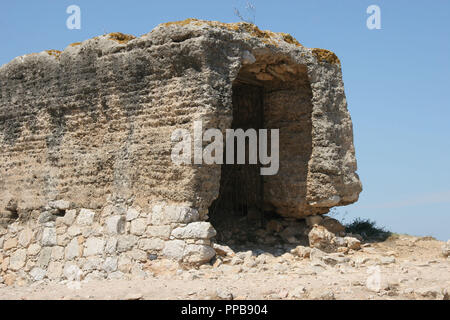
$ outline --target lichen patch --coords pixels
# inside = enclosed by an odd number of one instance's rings
[[[316,58],[319,63],[328,63],[333,64],[340,65],[340,61],[338,57],[331,51],[324,49],[317,48],[313,48],[312,51]]]
[[[125,34],[118,32],[114,32],[116,33],[111,33],[107,35],[111,41],[112,40],[113,40],[121,44],[125,44],[132,40],[136,38],[135,36],[129,34]]]

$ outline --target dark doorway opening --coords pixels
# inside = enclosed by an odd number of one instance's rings
[[[276,156],[279,161],[279,170],[273,175],[261,176],[260,171],[261,167],[260,163],[254,165],[248,163],[248,144],[246,150],[246,164],[222,164],[219,194],[209,208],[209,218],[217,233],[215,241],[239,250],[260,250],[282,252],[305,242],[306,225],[303,219],[297,219],[313,213],[306,200],[308,166],[312,150],[312,91],[307,72],[306,66],[296,64],[282,57],[266,56],[260,58],[253,64],[243,66],[233,84],[231,129],[257,129],[279,130],[279,143]],[[268,153],[272,153],[271,148],[271,133],[268,132]]]
[[[222,242],[228,242],[232,239],[241,242],[254,240],[251,232],[245,232],[236,235],[235,229],[246,230],[263,227],[264,221],[264,184],[263,177],[260,173],[260,164],[249,164],[249,139],[247,139],[245,148],[246,160],[245,164],[237,164],[237,148],[235,143],[234,154],[234,164],[222,164],[219,196],[212,204],[209,211],[210,220],[218,232],[217,239]],[[238,78],[233,85],[233,119],[231,129],[253,129],[258,130],[264,128],[264,87]],[[224,153],[226,159],[226,149]]]

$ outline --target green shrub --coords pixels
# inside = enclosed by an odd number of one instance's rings
[[[385,230],[385,228],[377,227],[375,222],[369,219],[355,218],[351,223],[345,224],[346,229],[346,233],[358,234],[362,236],[364,240],[369,241],[384,241],[393,234],[389,231]]]

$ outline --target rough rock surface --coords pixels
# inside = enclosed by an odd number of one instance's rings
[[[280,128],[280,170],[277,175],[267,178],[266,199],[282,216],[300,217],[314,213],[326,213],[330,207],[348,204],[357,201],[361,186],[356,171],[351,120],[347,108],[339,59],[330,51],[305,48],[288,34],[263,31],[248,23],[227,24],[190,19],[185,21],[160,25],[151,32],[138,38],[120,34],[109,34],[71,45],[61,52],[53,50],[22,56],[0,67],[0,143],[2,150],[0,157],[0,209],[7,219],[11,214],[25,214],[51,203],[58,209],[67,209],[72,202],[76,208],[96,208],[105,202],[108,194],[121,199],[133,198],[135,204],[146,208],[150,199],[189,204],[203,215],[219,193],[220,166],[177,166],[170,161],[171,133],[178,128],[192,129],[193,120],[203,119],[205,126],[223,129],[229,128],[232,118],[232,85],[242,69],[268,88],[272,86],[286,90],[266,94],[267,127]],[[16,205],[12,208],[7,208],[11,200]],[[53,202],[62,198],[67,202]]]

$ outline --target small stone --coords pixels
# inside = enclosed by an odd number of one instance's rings
[[[29,228],[25,228],[19,235],[19,239],[18,241],[21,246],[25,248],[27,248],[31,242],[33,235],[33,233],[31,229]]]
[[[152,238],[154,239],[143,239],[139,240],[138,245],[139,248],[143,250],[149,251],[162,250],[164,247],[165,243],[166,242],[162,240],[157,238]]]
[[[216,296],[220,299],[225,300],[233,300],[233,295],[231,291],[225,288],[217,288],[216,292]]]
[[[53,280],[60,279],[63,271],[63,265],[61,262],[57,262],[53,261],[49,263],[47,271],[47,276],[48,278]]]
[[[70,263],[68,263],[64,268],[64,276],[70,281],[80,281],[83,273],[77,265]]]
[[[390,256],[386,257],[381,257],[380,259],[380,263],[384,265],[392,264],[395,263],[396,259],[394,257]]]
[[[159,238],[164,240],[168,240],[170,236],[172,230],[170,226],[148,226],[145,232],[145,235],[149,237],[154,237]]]
[[[95,212],[91,210],[85,209],[81,209],[79,214],[76,220],[77,224],[78,224],[82,226],[89,226],[93,224],[95,215]]]
[[[125,273],[129,273],[131,269],[132,265],[132,261],[131,258],[126,255],[121,255],[118,260],[118,268],[121,272]]]
[[[114,271],[116,272],[113,272],[108,275],[108,279],[113,280],[120,280],[125,278],[125,276],[123,272],[119,271]]]
[[[63,218],[63,222],[68,226],[70,226],[74,224],[76,218],[77,212],[76,210],[67,210]]]
[[[91,280],[102,280],[106,278],[107,277],[106,273],[103,272],[98,270],[94,270],[85,276],[84,279],[88,281]]]
[[[310,258],[311,248],[302,246],[297,246],[297,247],[291,250],[291,254],[292,254],[301,258]]]
[[[58,246],[54,246],[52,249],[52,251],[51,256],[53,260],[60,260],[64,258],[64,247]]]
[[[3,279],[5,284],[8,286],[12,286],[16,282],[17,276],[14,274],[10,273],[5,275],[4,275]]]
[[[35,281],[39,281],[43,280],[46,275],[46,270],[42,269],[38,267],[31,269],[30,275],[33,279]]]
[[[16,248],[18,243],[17,238],[11,238],[4,241],[3,250],[9,250],[15,248]]]
[[[325,264],[333,266],[340,264],[344,264],[348,262],[350,259],[348,258],[339,256],[339,254],[331,254],[327,255],[324,255],[321,259]]]
[[[216,231],[213,227],[210,222],[191,222],[187,226],[174,229],[171,235],[176,238],[181,239],[208,239],[216,235]]]
[[[105,246],[105,240],[100,238],[88,238],[85,245],[84,256],[102,255],[101,254],[103,253]]]
[[[44,224],[48,222],[55,221],[57,216],[52,213],[53,212],[47,211],[45,211],[41,213],[38,219],[38,222],[42,224]]]
[[[121,216],[111,216],[106,219],[106,228],[109,234],[120,234],[124,232],[125,228],[125,218]]]
[[[9,268],[12,270],[16,271],[20,269],[25,266],[27,254],[27,250],[25,249],[20,249],[16,251],[11,255],[9,263]]]
[[[338,220],[331,218],[327,217],[321,221],[320,224],[321,225],[326,228],[329,232],[336,234],[340,234],[344,232],[345,232],[345,228]]]
[[[334,245],[335,243],[337,247],[347,247],[347,242],[345,238],[344,237],[340,237],[338,236],[333,239]]]
[[[116,257],[107,257],[104,262],[103,266],[103,270],[109,273],[116,271],[118,267],[118,258]]]
[[[344,239],[346,243],[348,248],[354,250],[359,250],[361,248],[361,244],[360,240],[357,239],[353,237],[344,237]]]
[[[184,241],[180,240],[172,240],[166,242],[162,254],[167,257],[175,260],[180,261],[183,259],[185,247],[186,247],[186,243]]]
[[[106,243],[105,250],[105,251],[107,254],[111,254],[115,252],[117,247],[117,239],[115,238],[109,238]]]
[[[52,252],[52,248],[50,247],[43,247],[41,251],[38,258],[37,262],[39,267],[44,268],[46,268],[48,265],[51,259]]]
[[[67,230],[68,235],[71,237],[75,237],[82,234],[82,232],[81,228],[77,225],[71,225]]]
[[[82,266],[82,270],[88,272],[90,272],[94,270],[101,270],[103,265],[104,261],[102,258],[95,256],[91,256],[86,259],[84,265]]]
[[[307,291],[305,287],[301,286],[294,288],[290,294],[291,297],[299,299],[304,297]]]
[[[54,228],[44,228],[42,236],[42,240],[41,242],[42,246],[52,246],[57,245],[57,241],[56,236],[57,238],[56,229]]]
[[[183,261],[188,262],[186,263],[200,264],[208,262],[215,256],[215,251],[212,247],[204,245],[203,245],[189,244],[191,245],[187,245],[184,251],[183,256]]]
[[[148,260],[153,261],[158,259],[158,255],[156,254],[149,254],[148,256]]]
[[[132,235],[122,235],[118,237],[117,247],[117,251],[119,252],[123,252],[131,250],[134,246],[137,243],[138,239],[136,236]]]
[[[144,262],[147,261],[147,255],[145,251],[137,249],[134,249],[129,252],[128,253],[129,256],[136,261]]]
[[[61,200],[56,200],[58,201],[53,201],[49,202],[49,206],[55,209],[61,210],[64,211],[70,209],[70,205],[71,205],[69,201]]]
[[[224,245],[220,245],[216,243],[213,243],[213,248],[216,252],[218,255],[223,256],[227,256],[231,257],[235,255],[234,251],[229,247]]]
[[[127,210],[126,217],[126,221],[131,221],[137,218],[138,218],[139,214],[139,211],[134,208],[130,208]]]
[[[146,232],[147,224],[147,220],[143,218],[139,218],[141,219],[136,219],[131,222],[130,231],[131,234],[140,235],[144,234],[145,230]]]
[[[142,270],[141,266],[137,264],[133,264],[131,268],[131,279],[134,280],[144,280],[147,276],[146,272]]]
[[[29,246],[27,251],[27,255],[31,256],[35,256],[36,255],[40,252],[41,248],[41,246],[35,243]]]
[[[321,250],[327,252],[333,252],[336,250],[336,246],[333,241],[335,237],[335,235],[327,230],[322,226],[319,226],[315,225],[309,233],[308,235],[310,247],[313,247]]]
[[[75,239],[72,239],[65,249],[65,259],[67,260],[71,260],[75,258],[80,257],[82,254],[82,248],[79,244],[79,242],[77,238],[73,238]]]

